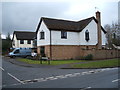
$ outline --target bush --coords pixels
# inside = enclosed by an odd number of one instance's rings
[[[85,61],[86,60],[92,60],[93,59],[93,55],[92,54],[88,54],[88,55],[83,57]]]

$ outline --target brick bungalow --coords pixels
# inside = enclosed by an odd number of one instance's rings
[[[37,36],[37,50],[38,54],[44,55],[42,54],[44,54],[51,59],[55,60],[66,59],[73,59],[79,57],[77,56],[82,56],[82,54],[81,50],[86,49],[92,50],[94,49],[98,49],[100,50],[105,47],[106,41],[106,32],[101,25],[101,22],[100,13],[98,10],[96,13],[96,18],[94,17],[87,18],[79,21],[73,21],[57,19],[48,18],[42,17],[40,20],[39,24],[38,24],[36,32]]]

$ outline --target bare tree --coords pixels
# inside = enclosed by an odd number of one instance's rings
[[[120,22],[119,24],[117,23],[112,23],[112,25],[106,24],[104,27],[104,28],[107,32],[106,36],[107,40],[107,46],[108,48],[112,48],[113,47],[112,44],[119,45],[120,47]]]
[[[111,26],[108,24],[107,23],[104,27],[104,29],[107,31],[106,35],[107,43],[107,47],[110,48],[111,48],[112,44],[112,35]]]

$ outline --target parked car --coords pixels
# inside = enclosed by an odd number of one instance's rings
[[[8,56],[12,58],[15,57],[24,57],[31,56],[31,53],[32,49],[30,48],[16,48],[11,52],[10,52]]]

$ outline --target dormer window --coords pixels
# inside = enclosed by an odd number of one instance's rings
[[[61,38],[63,39],[67,39],[67,32],[65,31],[61,31]]]
[[[44,31],[41,31],[40,34],[40,39],[45,39],[45,35]]]
[[[89,31],[87,29],[85,32],[85,40],[88,42],[90,40],[89,35]]]

